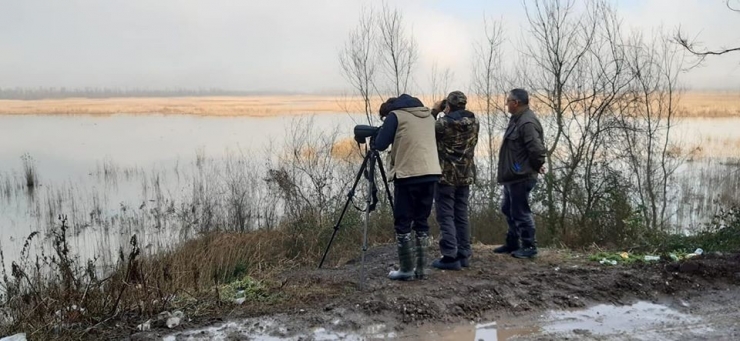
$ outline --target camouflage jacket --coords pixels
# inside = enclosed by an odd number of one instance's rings
[[[438,119],[435,124],[437,147],[440,163],[442,170],[442,176],[440,183],[448,185],[459,186],[472,185],[475,181],[476,175],[475,154],[475,150],[478,140],[480,125],[478,120],[472,112],[463,110],[453,112]]]

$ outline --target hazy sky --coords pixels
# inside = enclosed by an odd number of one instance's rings
[[[30,86],[186,88],[213,87],[238,90],[276,90],[310,92],[333,91],[347,88],[338,68],[338,52],[356,21],[362,6],[372,2],[339,0],[199,1],[181,0],[45,0],[0,0],[0,87]],[[420,59],[417,69],[416,89],[425,89],[429,71],[435,61],[454,70],[456,83],[463,89],[468,82],[473,42],[481,38],[484,14],[503,19],[508,37],[516,40],[525,33],[521,2],[517,0],[478,0],[466,1],[401,0],[388,2],[402,10],[419,45]],[[727,10],[724,0],[615,0],[621,16],[629,27],[653,31],[661,27],[672,30],[680,25],[708,46],[740,46],[740,14]],[[708,59],[703,67],[691,71],[682,78],[684,85],[700,88],[719,88],[740,89],[740,52],[732,55]]]

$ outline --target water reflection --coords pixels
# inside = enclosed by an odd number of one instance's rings
[[[207,155],[222,155],[226,149],[237,149],[247,152],[263,152],[273,144],[280,145],[289,132],[288,127],[301,117],[281,116],[264,118],[242,117],[220,118],[216,117],[148,115],[147,116],[117,115],[106,117],[82,116],[0,116],[0,173],[21,169],[21,155],[28,153],[36,160],[42,182],[53,183],[60,181],[84,179],[103,162],[112,161],[122,167],[136,167],[147,170],[157,167],[171,168],[177,161],[186,162],[194,158],[197,151]],[[353,125],[364,120],[362,115],[331,114],[312,116],[313,124],[323,129],[337,128],[349,134]]]
[[[602,340],[623,339],[664,339],[665,334],[671,332],[684,333],[681,335],[702,335],[708,331],[710,327],[704,326],[702,318],[683,313],[664,305],[641,301],[631,305],[621,306],[601,304],[584,310],[564,311],[551,311],[539,316],[514,318],[483,324],[462,326],[447,330],[432,329],[412,332],[410,338],[415,340],[466,341],[501,341],[513,339],[565,339],[580,336]]]
[[[164,340],[216,340],[241,339],[273,341],[314,340],[380,340],[393,339],[413,341],[431,340],[442,341],[483,341],[576,339],[580,336],[588,339],[611,340],[633,339],[650,340],[661,340],[676,332],[684,337],[705,335],[712,328],[702,318],[683,313],[664,305],[641,301],[631,305],[622,306],[610,305],[598,305],[587,309],[568,311],[549,311],[543,314],[504,319],[494,322],[479,324],[466,324],[450,327],[444,324],[431,323],[417,329],[412,329],[399,333],[394,332],[392,327],[384,324],[372,324],[353,331],[336,330],[336,326],[343,325],[341,319],[317,328],[307,328],[300,320],[281,315],[273,317],[257,318],[231,322],[202,329],[183,331],[165,337]]]
[[[7,267],[18,256],[24,239],[33,231],[43,231],[57,223],[58,214],[68,214],[72,224],[70,234],[71,245],[83,259],[97,257],[103,262],[114,260],[119,247],[127,245],[130,236],[136,232],[143,247],[152,250],[163,248],[178,240],[182,231],[167,228],[167,214],[171,214],[183,197],[193,196],[201,183],[205,188],[211,180],[227,183],[225,166],[227,158],[247,162],[231,165],[237,168],[264,167],[290,137],[290,126],[305,126],[307,121],[322,131],[336,130],[349,133],[354,125],[363,121],[365,116],[330,114],[311,117],[274,117],[268,118],[234,117],[229,118],[155,115],[145,116],[116,115],[108,117],[78,116],[0,116],[0,226],[3,232],[0,239]],[[25,186],[22,155],[30,155],[41,185],[29,189]],[[265,173],[256,169],[249,169],[260,174]]]
[[[281,116],[267,118],[142,115],[114,115],[106,117],[82,116],[0,116],[0,226],[3,232],[0,240],[6,259],[6,266],[19,254],[25,238],[32,232],[54,226],[60,213],[68,214],[73,223],[70,232],[72,246],[84,258],[100,257],[103,262],[114,260],[119,247],[127,244],[131,234],[137,234],[142,246],[153,251],[166,247],[190,232],[169,228],[174,211],[181,210],[182,198],[200,196],[206,199],[224,195],[209,186],[209,181],[215,180],[227,186],[240,179],[229,178],[234,169],[263,175],[267,163],[278,154],[295,132],[288,129],[302,118]],[[740,176],[726,176],[729,170],[738,170],[737,163],[725,162],[712,156],[737,156],[740,150],[727,147],[728,141],[740,141],[736,128],[740,123],[740,119],[687,119],[677,126],[676,135],[688,144],[703,142],[712,133],[703,153],[710,158],[684,164],[672,180],[679,184],[675,194],[679,201],[671,203],[676,209],[671,221],[682,227],[698,224],[714,214],[718,206],[714,201],[726,198],[736,200],[740,189]],[[353,125],[366,121],[363,115],[330,114],[311,117],[312,131],[316,133],[333,129],[348,136]],[[240,193],[268,208],[252,207],[249,228],[261,226],[266,217],[279,211],[269,193],[247,192]],[[22,158],[24,154],[31,155],[40,185],[30,188],[25,185]],[[258,178],[254,186],[264,186],[264,179]],[[225,160],[235,155],[236,162],[230,165]],[[488,140],[484,130],[480,140]]]
[[[424,339],[444,341],[505,341],[517,337],[537,334],[541,331],[540,327],[535,325],[527,326],[506,326],[500,325],[496,322],[457,327],[450,330],[441,332],[433,330],[428,331],[422,335],[415,336],[415,338],[420,340]]]

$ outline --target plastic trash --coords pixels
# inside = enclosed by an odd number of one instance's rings
[[[244,303],[246,300],[246,298],[242,298],[244,297],[236,299],[235,298],[234,302],[236,305],[240,305]]]
[[[140,331],[147,331],[151,330],[151,320],[149,320],[139,325],[138,324],[137,329]]]
[[[647,261],[658,261],[660,260],[660,256],[646,255],[645,257],[644,255],[644,260]]]
[[[687,260],[689,258],[691,258],[696,257],[701,255],[705,252],[700,248],[697,248],[693,253],[686,255]]]
[[[25,333],[21,333],[5,337],[0,339],[0,341],[25,341],[27,340],[26,335]]]
[[[173,315],[171,313],[167,311],[164,311],[159,314],[158,315],[158,320],[165,320]]]
[[[183,312],[178,310],[173,313],[172,313],[165,311],[161,313],[158,315],[159,321],[166,320],[166,326],[171,329],[176,327],[180,324],[184,317],[184,313]]]
[[[620,253],[620,255],[623,259],[627,259],[629,258],[629,254],[627,252],[624,252]]]
[[[169,329],[175,328],[176,327],[180,324],[181,320],[179,317],[172,317],[167,319],[166,324]]]
[[[603,259],[598,263],[603,264],[617,265],[617,261],[615,260],[609,260],[605,258],[601,258]]]

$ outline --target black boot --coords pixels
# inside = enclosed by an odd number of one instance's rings
[[[414,259],[412,247],[411,233],[404,234],[397,234],[396,236],[398,249],[399,263],[399,270],[391,271],[388,276],[392,280],[410,280],[414,278]]]
[[[507,233],[506,241],[507,242],[503,245],[494,249],[493,252],[499,254],[510,254],[520,249],[518,236],[508,235]]]
[[[469,267],[469,257],[461,256],[463,255],[458,254],[457,259],[460,263],[461,267],[465,268]]]
[[[438,269],[443,270],[451,270],[458,271],[462,268],[459,260],[456,258],[445,256],[441,258],[436,260],[432,263],[432,266]]]
[[[529,259],[535,257],[538,253],[537,247],[535,242],[531,240],[523,240],[523,248],[520,249],[512,253],[513,257],[521,259]]]
[[[429,244],[429,236],[427,232],[416,232],[415,236],[416,244],[415,254],[416,256],[415,268],[414,272],[417,279],[422,279],[426,277],[427,273],[426,269],[427,261],[426,255]]]

